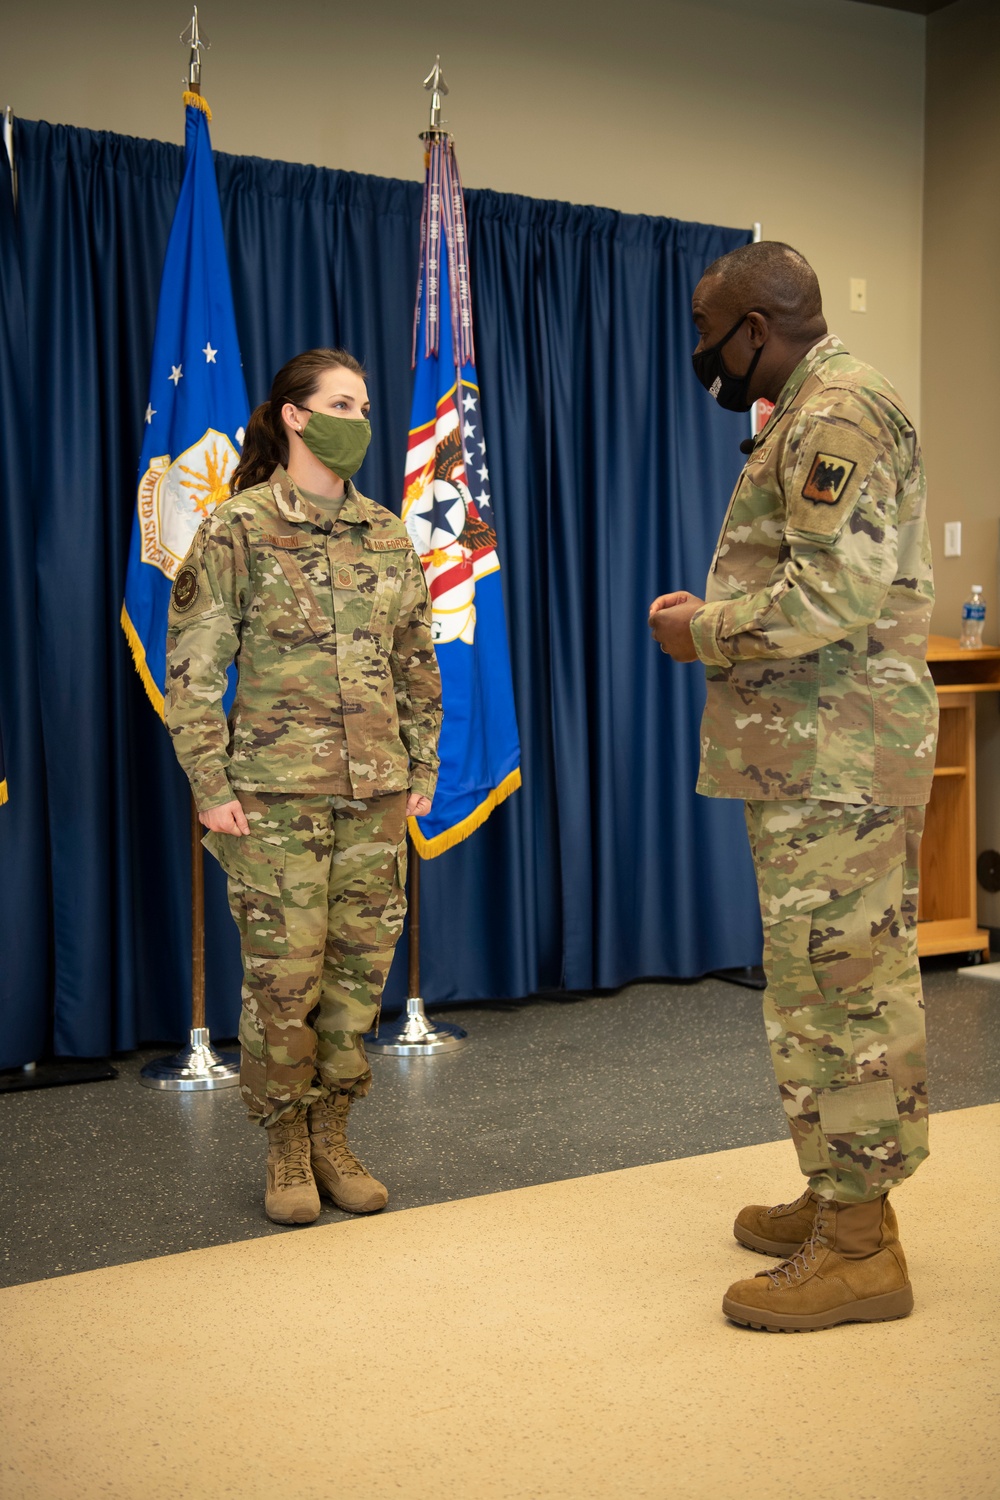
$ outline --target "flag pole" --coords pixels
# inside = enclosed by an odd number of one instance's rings
[[[191,1027],[187,1046],[175,1054],[153,1060],[142,1068],[139,1081],[147,1087],[176,1092],[206,1091],[235,1086],[239,1081],[240,1058],[237,1053],[216,1051],[212,1045],[206,1019],[205,966],[204,859],[201,841],[202,829],[195,804],[192,798],[190,820],[191,913],[191,970],[192,982]]]
[[[394,1025],[381,1029],[377,1036],[365,1038],[366,1050],[379,1054],[405,1057],[428,1056],[457,1050],[469,1041],[468,1033],[460,1026],[431,1020],[426,1014],[424,1002],[420,995],[421,898],[420,893],[422,859],[413,841],[408,839],[408,993],[403,1013]]]
[[[191,969],[192,983],[191,1026],[188,1045],[175,1054],[154,1060],[142,1068],[139,1081],[147,1087],[176,1092],[208,1091],[235,1086],[239,1081],[240,1060],[238,1053],[218,1052],[212,1046],[206,1020],[204,873],[201,823],[193,796],[190,803],[191,936]],[[190,26],[180,40],[190,47],[187,84],[188,93],[201,97],[201,53],[211,45],[200,33],[197,5]]]
[[[192,797],[190,830],[191,852],[192,930],[192,1031],[205,1029],[206,1019],[205,986],[205,925],[204,902],[204,870],[201,840],[201,827],[196,806]]]
[[[427,1016],[421,995],[420,951],[421,931],[421,857],[413,839],[408,837],[408,993],[403,1013],[395,1025],[381,1030],[375,1037],[366,1038],[366,1049],[382,1055],[405,1056],[428,1056],[457,1050],[469,1041],[467,1031],[455,1025],[431,1021]],[[428,129],[419,137],[426,142],[447,134],[442,118],[442,99],[449,92],[438,54],[433,68],[424,82],[424,87],[431,95]]]
[[[770,413],[771,403],[762,403],[759,399],[751,408],[750,435],[751,439],[755,438],[765,425],[767,417]],[[752,243],[760,243],[763,237],[762,230],[762,222],[754,221],[752,227]]]
[[[3,116],[3,136],[6,153],[8,158],[11,181],[13,205],[16,212],[18,196],[18,176],[15,149],[14,114],[11,106],[7,104]]]

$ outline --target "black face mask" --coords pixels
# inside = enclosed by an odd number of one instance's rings
[[[716,400],[720,407],[733,412],[747,412],[753,404],[748,395],[749,385],[763,350],[763,345],[757,349],[746,373],[741,376],[734,376],[725,371],[721,351],[746,320],[747,315],[743,315],[723,338],[713,345],[692,355],[692,362],[696,376],[700,382]]]

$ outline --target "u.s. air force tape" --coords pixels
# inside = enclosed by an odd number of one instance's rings
[[[382,537],[376,537],[365,534],[364,545],[367,550],[386,552],[408,550],[412,549],[412,543],[408,537],[398,537],[394,536]]]
[[[198,597],[199,591],[199,584],[197,575],[193,567],[184,567],[178,574],[173,586],[172,600],[175,609],[179,612],[185,612],[193,606]]]

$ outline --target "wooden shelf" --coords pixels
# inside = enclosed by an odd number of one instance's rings
[[[964,922],[945,922],[921,921],[918,925],[918,940],[919,956],[926,957],[954,953],[982,953],[989,957],[989,932]]]
[[[927,658],[938,692],[1000,691],[1000,647],[987,646],[968,650],[959,646],[957,639],[933,635],[929,639]]]
[[[934,778],[920,854],[920,893],[918,919],[918,950],[921,956],[978,951],[988,957],[989,934],[977,925],[976,844],[975,711],[979,693],[1000,691],[1000,647],[985,646],[974,650],[962,649],[955,638],[930,636],[927,658],[939,697],[940,722]]]
[[[1000,646],[992,646],[985,644],[981,647],[973,649],[960,647],[957,639],[934,634],[928,636],[927,661],[931,663],[950,661],[970,661],[988,659],[1000,661]]]

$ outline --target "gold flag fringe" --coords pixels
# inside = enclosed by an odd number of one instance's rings
[[[187,106],[191,106],[200,109],[206,116],[210,123],[212,119],[212,112],[206,100],[199,94],[189,91],[185,91],[183,95],[183,103]]]
[[[0,782],[0,805],[7,803],[9,795],[8,790],[8,783],[6,779]]]
[[[422,859],[432,859],[463,841],[479,828],[488,818],[494,809],[522,785],[521,771],[518,767],[504,779],[473,812],[460,822],[429,840],[420,831],[417,819],[413,817],[408,818],[409,832],[415,848]]]
[[[136,669],[139,674],[149,698],[162,721],[164,717],[164,699],[148,668],[143,644],[123,604],[120,618],[120,622],[128,642]]]

